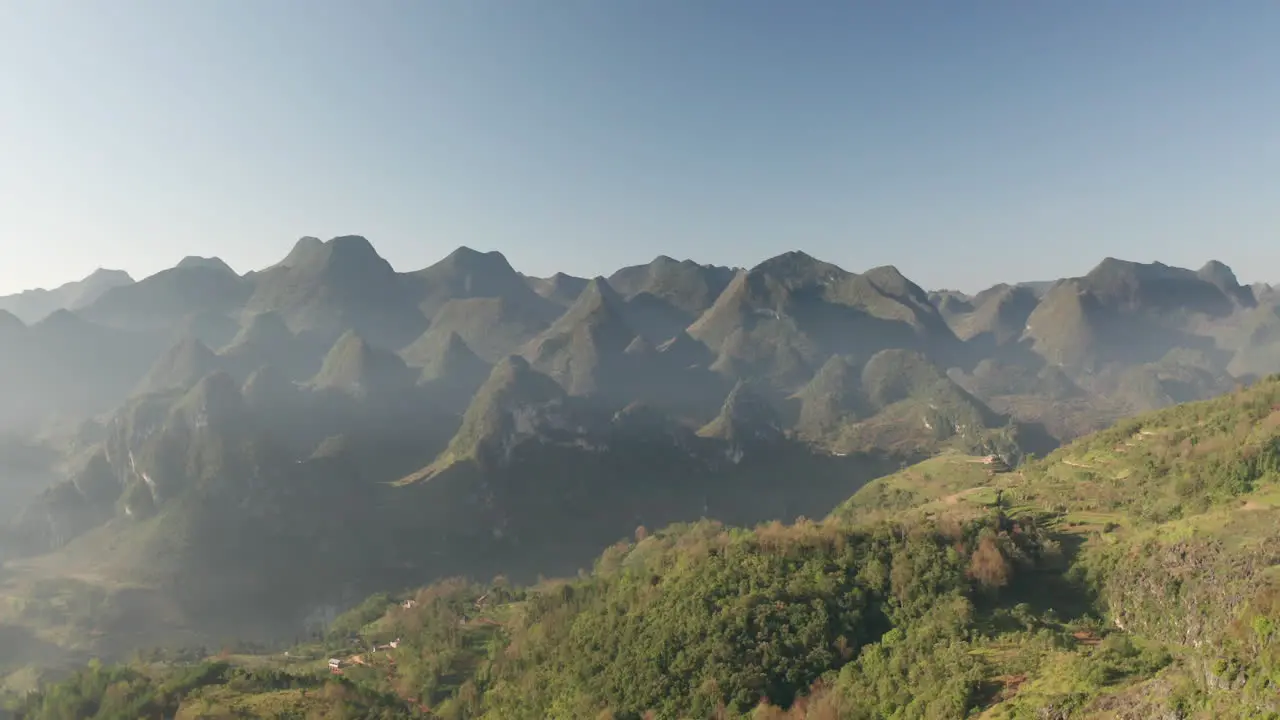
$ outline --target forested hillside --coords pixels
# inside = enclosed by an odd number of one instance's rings
[[[827,518],[735,529],[709,520],[635,532],[600,555],[590,573],[528,585],[447,580],[407,594],[374,596],[335,621],[323,638],[276,654],[225,655],[192,664],[148,661],[117,668],[92,667],[17,704],[20,718],[259,716],[335,717],[570,718],[1261,718],[1280,716],[1280,414],[1280,375],[1223,396],[1139,416],[1013,469],[985,458],[949,452],[867,484]],[[329,657],[341,661],[340,677],[324,668]]]

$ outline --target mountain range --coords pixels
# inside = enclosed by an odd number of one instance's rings
[[[993,287],[975,294],[925,290],[888,265],[857,273],[795,251],[745,270],[662,257],[597,278],[523,276],[499,253],[460,248],[428,269],[399,273],[361,236],[301,239],[277,265],[241,275],[217,258],[193,258],[139,281],[104,271],[62,288],[0,298],[0,397],[0,557],[7,558],[0,594],[64,610],[0,616],[0,625],[27,623],[60,648],[100,652],[215,637],[285,635],[372,592],[453,575],[523,577],[572,573],[638,526],[655,527],[707,517],[734,524],[824,516],[870,480],[946,451],[995,456],[1012,466],[1139,412],[1221,395],[1280,369],[1280,295],[1267,286],[1244,286],[1218,261],[1193,270],[1106,258],[1083,277]],[[94,597],[80,623],[98,634],[72,633],[67,608]]]

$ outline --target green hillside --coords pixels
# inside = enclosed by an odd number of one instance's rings
[[[1214,400],[1182,405],[1121,423],[1009,472],[965,455],[943,455],[868,484],[826,519],[736,529],[705,521],[636,534],[602,553],[590,574],[528,587],[448,581],[399,598],[376,597],[334,622],[325,638],[282,655],[232,657],[232,666],[206,665],[200,684],[190,668],[135,670],[95,668],[25,699],[26,717],[65,717],[65,707],[98,709],[83,717],[124,717],[101,709],[128,697],[152,697],[183,717],[226,716],[268,706],[303,717],[421,710],[446,718],[1155,718],[1275,718],[1280,712],[1280,375]],[[322,678],[318,661],[329,655],[347,663],[340,680]]]

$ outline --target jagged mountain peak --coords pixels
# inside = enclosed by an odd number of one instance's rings
[[[1134,261],[1125,260],[1112,256],[1106,256],[1085,275],[1097,275],[1109,272],[1115,272],[1128,271],[1141,266],[1144,264]],[[1166,267],[1161,263],[1156,262],[1153,266],[1160,267]]]
[[[569,309],[554,322],[545,334],[554,335],[573,331],[576,327],[586,324],[615,323],[625,324],[624,302],[618,294],[603,277],[592,278]],[[635,333],[629,333],[626,339],[628,343]]]
[[[949,317],[967,314],[974,310],[973,298],[963,292],[952,290],[930,291],[929,298],[933,304],[944,317]]]
[[[1097,300],[1076,280],[1069,280],[1057,284],[1046,292],[1034,311],[1029,315],[1024,329],[1023,338],[1032,342],[1034,350],[1052,364],[1067,367],[1075,367],[1091,362],[1097,350],[1099,309]]]
[[[174,266],[177,269],[204,269],[238,275],[225,261],[217,257],[186,256]]]
[[[268,311],[277,311],[294,333],[310,333],[328,342],[351,328],[380,345],[399,348],[423,332],[426,322],[393,268],[363,236],[348,235],[317,244],[307,241],[301,242],[284,262],[259,274],[255,279],[255,290],[244,307],[245,314]]]
[[[303,263],[312,262],[317,255],[323,251],[325,243],[317,237],[311,236],[304,236],[298,240],[284,259],[272,267],[292,267]]]
[[[558,272],[548,278],[540,278],[530,277],[526,279],[530,287],[539,295],[561,306],[569,306],[577,299],[590,280],[587,279]]]
[[[184,414],[194,426],[199,427],[206,423],[221,423],[239,418],[243,412],[243,398],[239,384],[226,372],[215,370],[205,375],[188,391],[184,395],[174,408],[174,412]]]
[[[777,412],[763,395],[757,391],[746,381],[739,380],[727,396],[717,417],[697,431],[699,436],[739,443],[745,441],[776,441],[783,437]]]
[[[272,311],[264,311],[252,314],[239,330],[237,334],[229,344],[227,350],[247,345],[264,346],[271,346],[288,342],[294,338],[293,334],[279,313]]]
[[[885,265],[872,268],[861,275],[871,282],[882,292],[888,295],[903,298],[908,298],[917,303],[924,305],[929,304],[928,293],[904,275],[895,265]]]
[[[886,285],[897,284],[903,289],[916,285],[906,277],[896,265],[888,264],[886,265],[876,266],[865,271],[862,274]]]
[[[1158,261],[1147,263],[1125,260],[1112,257],[1106,257],[1083,277],[1087,287],[1096,292],[1106,293],[1131,292],[1141,285],[1161,282],[1178,281],[1193,281],[1198,279],[1196,273],[1187,269],[1171,266]]]
[[[316,390],[331,390],[358,397],[365,397],[403,390],[411,384],[411,373],[400,357],[389,351],[372,345],[356,332],[348,329],[335,343],[326,356],[319,371],[309,384]]]
[[[78,310],[94,302],[107,292],[115,288],[133,284],[133,278],[124,271],[99,268],[83,279],[66,283],[52,289],[38,288],[24,291],[14,295],[0,297],[0,310],[8,311],[28,325],[39,321],[58,309]]]
[[[842,422],[859,414],[861,381],[857,368],[845,356],[835,355],[828,359],[809,382],[791,397],[800,402],[800,412],[796,427],[800,433],[812,437],[817,437],[836,429]]]
[[[693,269],[700,268],[710,268],[714,266],[705,266],[691,259],[680,260],[666,254],[659,254],[648,263],[624,267],[614,273],[610,278],[611,282],[616,278],[661,272],[681,268]]]
[[[521,275],[514,270],[502,253],[495,251],[481,252],[462,246],[435,264],[404,276],[406,284],[424,315],[433,319],[445,304],[453,300],[473,298],[502,298],[517,303],[538,314],[547,322],[559,312],[560,307],[535,292]]]
[[[990,302],[1008,302],[1010,298],[1028,298],[1033,302],[1038,300],[1038,295],[1029,287],[1004,283],[998,283],[975,294],[969,300],[974,310]]]
[[[473,271],[499,270],[504,272],[508,270],[515,272],[504,254],[497,250],[485,251],[476,250],[467,246],[460,246],[440,261],[440,264]]]
[[[703,265],[691,260],[677,260],[665,255],[660,255],[648,264],[625,267],[609,276],[608,281],[621,296],[630,299],[646,294],[659,298],[688,316],[690,320],[711,306],[735,275],[734,271],[726,267]]]
[[[364,235],[344,235],[332,238],[328,243],[335,254],[348,255],[377,255],[377,251],[372,244]]]
[[[313,376],[331,347],[326,344],[323,337],[294,334],[280,314],[272,311],[266,311],[253,314],[243,320],[234,337],[222,346],[218,354],[228,362],[227,367],[242,379],[252,372],[265,365],[273,366],[296,381]]]
[[[497,399],[509,400],[519,402],[544,402],[564,397],[564,391],[547,376],[536,371],[526,359],[518,355],[511,355],[499,362],[493,369],[476,396],[476,402],[487,402]]]
[[[799,288],[819,286],[846,279],[852,274],[838,266],[818,259],[802,251],[795,250],[767,259],[748,271],[746,279],[748,285],[758,293],[765,288],[774,286],[792,290]]]
[[[832,355],[819,369],[812,378],[795,396],[800,398],[842,394],[856,390],[859,384],[857,369],[849,359],[842,355]]]
[[[1213,283],[1226,287],[1239,287],[1240,284],[1233,270],[1225,264],[1216,260],[1210,260],[1196,272],[1199,276]]]
[[[1245,307],[1253,307],[1257,305],[1258,297],[1253,288],[1242,286],[1239,282],[1233,270],[1225,264],[1216,260],[1210,260],[1196,273],[1198,277],[1212,284],[1237,303]]]
[[[1257,304],[1251,289],[1230,285],[1231,274],[1212,264],[1202,273],[1157,262],[1143,264],[1107,257],[1085,276],[1058,281],[1045,294],[1028,320],[1024,337],[1032,341],[1034,351],[1053,364],[1080,371],[1095,372],[1112,363],[1129,364],[1155,361],[1173,348],[1206,341],[1193,339],[1187,332],[1201,332],[1206,325],[1233,316],[1241,307],[1251,308]]]
[[[198,339],[186,335],[173,343],[155,362],[135,390],[135,394],[149,394],[190,388],[207,375],[220,369],[217,355]]]
[[[622,298],[609,282],[607,279],[601,276],[596,276],[588,280],[583,289],[582,294],[585,302],[597,303],[601,302],[622,303]]]
[[[111,286],[131,284],[135,281],[129,272],[123,270],[104,268],[98,268],[79,282],[88,285],[98,285],[103,284]]]
[[[915,396],[926,394],[932,385],[946,380],[944,373],[920,353],[901,349],[887,349],[877,353],[868,360],[861,373],[861,384],[867,397],[877,406],[885,406]]]
[[[441,342],[434,343],[421,357],[423,362],[421,376],[423,381],[442,380],[456,380],[470,383],[473,379],[486,377],[491,370],[490,366],[473,351],[457,333],[450,331]]]
[[[1197,312],[1215,316],[1230,314],[1236,304],[1252,305],[1252,293],[1239,285],[1229,267],[1211,261],[1199,272],[1155,262],[1145,264],[1108,257],[1081,279],[1083,286],[1106,306],[1124,311]]]
[[[326,241],[309,236],[300,239],[284,259],[265,272],[282,269],[314,273],[339,270],[345,265],[352,265],[363,268],[372,268],[379,273],[389,270],[390,266],[366,237],[359,235],[336,236]]]
[[[535,431],[541,408],[551,403],[562,402],[566,397],[563,389],[551,378],[535,370],[524,358],[512,355],[500,361],[474,395],[464,414],[458,430],[446,448],[433,463],[401,480],[406,484],[430,479],[461,463],[497,461],[501,459],[491,456],[503,454],[522,436]],[[518,412],[523,420],[518,423],[513,416]]]
[[[376,279],[386,282],[393,282],[394,271],[389,262],[382,257],[368,239],[359,235],[338,236],[322,243],[316,251],[304,253],[304,261],[294,269],[307,269],[330,281],[363,282]]]
[[[191,258],[184,260],[176,266],[159,271],[136,282],[110,288],[80,310],[84,317],[98,324],[119,329],[148,332],[172,332],[187,316],[236,314],[252,291],[252,284],[216,258]]]
[[[688,327],[689,334],[700,341],[717,355],[716,369],[730,376],[766,377],[780,390],[792,393],[810,378],[812,371],[833,354],[849,354],[864,358],[884,347],[911,347],[951,361],[960,358],[964,349],[925,292],[894,269],[886,266],[858,276],[799,251],[774,257],[733,280],[710,309]]]
[[[535,367],[551,376],[572,395],[586,395],[609,391],[626,370],[618,361],[637,334],[627,321],[623,301],[603,278],[594,278],[572,306],[545,331],[528,342],[521,351]]]
[[[1001,284],[983,291],[974,296],[968,313],[953,316],[948,320],[959,339],[969,341],[979,338],[998,347],[1018,341],[1023,335],[1028,320],[1040,302],[1039,298],[1031,288]]]

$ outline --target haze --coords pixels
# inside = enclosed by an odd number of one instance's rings
[[[1280,718],[1280,282],[1280,98],[1280,7],[1167,2],[909,3],[646,0],[26,1],[0,4],[0,720],[233,717],[495,720],[959,720],[963,718]]]
[[[1270,3],[1086,2],[1047,4],[676,2],[554,3],[455,2],[73,2],[30,0],[0,6],[0,197],[0,293],[59,285],[107,265],[143,278],[189,254],[218,255],[240,272],[273,263],[297,236],[363,233],[401,271],[426,266],[460,244],[502,250],[523,273],[593,275],[664,254],[747,267],[794,245],[856,271],[891,262],[924,286],[976,290],[993,282],[1080,275],[1105,255],[1199,267],[1211,255],[1235,267],[1245,281],[1280,279],[1278,105],[1280,7]]]

